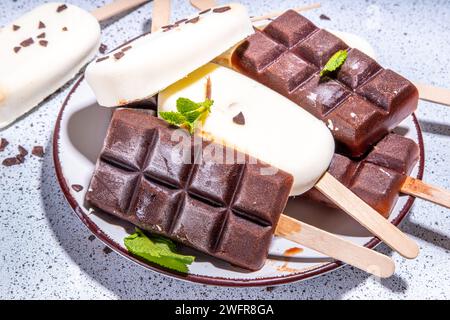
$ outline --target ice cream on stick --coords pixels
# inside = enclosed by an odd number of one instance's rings
[[[124,48],[119,49],[91,63],[87,68],[85,73],[87,81],[93,90],[100,105],[108,107],[113,107],[127,104],[147,99],[192,71],[210,61],[254,32],[253,27],[244,6],[237,4],[230,4],[225,6],[218,7],[190,18],[180,20],[171,25],[163,26],[162,30],[144,36],[132,42]],[[149,79],[158,79],[158,81],[149,81]]]
[[[30,110],[63,85],[79,72],[81,68],[96,55],[100,44],[100,26],[94,15],[97,11],[98,18],[108,17],[145,2],[141,0],[125,1],[121,0],[108,5],[106,12],[99,9],[92,14],[75,6],[61,3],[47,3],[34,9],[3,28],[0,32],[0,44],[2,48],[0,52],[0,128],[5,127]]]
[[[185,131],[172,127],[143,110],[119,109],[114,114],[86,196],[87,202],[95,207],[132,223],[145,230],[166,236],[237,266],[251,270],[258,270],[265,262],[274,231],[279,235],[341,260],[380,277],[388,277],[394,273],[394,264],[390,258],[280,214],[285,207],[293,181],[291,175],[253,158],[215,143],[206,142],[191,136]],[[229,161],[230,153],[235,161]]]

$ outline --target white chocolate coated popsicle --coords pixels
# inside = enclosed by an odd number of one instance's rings
[[[60,3],[48,3],[34,9],[0,30],[0,128],[7,126],[19,117],[34,107],[76,75],[83,66],[94,57],[100,44],[100,27],[98,22],[90,13],[72,5]]]
[[[207,138],[244,152],[276,167],[290,173],[294,176],[294,185],[290,195],[299,195],[312,188],[329,167],[334,151],[334,141],[330,132],[323,123],[285,97],[247,77],[227,68],[209,63],[161,92],[158,99],[158,111],[176,111],[176,101],[180,96],[199,102],[205,100],[205,85],[209,76],[211,85],[211,98],[214,102],[211,111],[199,133]],[[234,118],[242,112],[242,117]],[[239,124],[244,119],[245,124]]]
[[[245,7],[239,4],[231,4],[215,8],[191,18],[182,20],[161,30],[142,37],[106,56],[96,60],[88,66],[85,73],[87,81],[93,90],[100,105],[108,107],[114,107],[146,99],[192,72],[213,59],[253,33],[254,29]]]

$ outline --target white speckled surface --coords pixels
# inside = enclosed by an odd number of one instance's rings
[[[47,151],[43,160],[28,156],[24,165],[7,168],[0,165],[0,298],[85,299],[153,299],[157,298],[196,299],[206,298],[213,299],[340,299],[377,298],[398,299],[407,298],[450,299],[450,211],[423,201],[418,200],[401,228],[419,242],[422,251],[418,259],[411,261],[404,260],[383,245],[377,249],[394,257],[398,272],[392,277],[380,282],[348,266],[332,273],[311,280],[270,289],[260,288],[230,289],[191,284],[170,279],[140,268],[116,254],[104,251],[104,247],[71,212],[60,191],[55,176],[51,154],[51,135],[58,110],[69,89],[70,83],[23,119],[0,132],[0,136],[9,140],[10,144],[0,155],[1,159],[15,155],[18,143],[30,150],[35,145],[44,145]],[[321,26],[356,33],[365,37],[375,46],[380,62],[413,80],[448,87],[450,78],[450,43],[447,38],[450,27],[450,4],[448,0],[436,1],[334,1],[322,0],[322,8],[305,14]],[[425,181],[450,189],[450,108],[420,101],[418,116],[423,127],[426,149],[426,166]],[[147,4],[132,14],[104,27],[103,42],[111,48],[149,29],[151,5]],[[36,0],[0,1],[0,25],[43,2]],[[302,5],[303,1],[250,1],[240,1],[248,4],[252,15]],[[187,0],[173,1],[173,20],[194,12]],[[73,4],[90,9],[107,1],[71,0]],[[322,12],[330,17],[331,21],[319,20]]]

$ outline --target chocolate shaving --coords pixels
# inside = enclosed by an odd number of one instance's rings
[[[19,145],[18,147],[19,153],[19,155],[24,157],[24,156],[28,155],[28,151],[23,147]]]
[[[175,22],[175,25],[178,25],[182,23],[187,21],[189,19],[184,18],[186,19],[182,19]]]
[[[95,61],[98,63],[103,61],[109,59],[109,56],[105,56],[100,58],[99,58]]]
[[[205,88],[205,93],[206,99],[211,100],[212,91],[211,78],[208,76]]]
[[[102,54],[104,54],[107,50],[107,45],[106,45],[102,43],[99,48],[99,52]]]
[[[231,9],[231,7],[229,6],[224,6],[226,7],[222,7],[213,9],[213,12],[218,13],[222,13],[227,11]]]
[[[68,31],[68,28],[67,27],[63,27],[62,30],[62,31],[66,32],[64,31]]]
[[[175,25],[165,25],[160,28],[164,29],[169,30],[175,27]]]
[[[37,38],[42,39],[46,37],[46,33],[44,32],[40,34],[37,36]]]
[[[42,29],[47,27],[46,26],[42,21],[39,21],[38,29]]]
[[[32,155],[33,155],[37,157],[42,158],[44,155],[44,148],[41,146],[34,146],[32,150]]]
[[[48,41],[44,40],[40,40],[39,43],[41,46],[46,47],[47,47]]]
[[[320,17],[321,20],[331,20],[327,15],[323,14],[321,14]]]
[[[186,24],[188,23],[192,23],[194,24],[198,22],[200,18],[201,17],[196,17],[191,19],[187,21],[186,20]]]
[[[125,54],[121,51],[116,53],[115,52],[114,56],[116,60],[118,60],[122,58]]]
[[[19,164],[21,164],[25,162],[25,156],[24,156],[20,154],[18,155],[15,156],[15,157],[17,160]]]
[[[67,10],[67,5],[63,4],[63,5],[58,6],[56,11],[59,13],[65,10],[66,8]]]
[[[8,167],[21,164],[21,162],[15,157],[10,157],[12,158],[7,158],[3,160],[2,165]]]
[[[78,184],[73,184],[72,187],[73,190],[77,192],[79,192],[83,190],[84,189],[83,186],[82,186]]]
[[[21,50],[21,47],[14,47],[14,52],[17,53]]]
[[[1,138],[0,141],[0,152],[3,152],[8,145],[9,145],[9,141],[3,138]]]
[[[128,46],[127,46],[121,49],[122,52],[125,52],[131,49],[133,47],[130,45]]]
[[[199,13],[201,15],[207,13],[211,11],[211,8],[204,10]]]
[[[12,25],[13,31],[16,31],[20,29],[21,27],[17,25]]]
[[[33,44],[34,42],[35,41],[31,38],[29,38],[25,40],[20,43],[21,46],[23,47],[27,47]]]
[[[234,117],[233,118],[233,122],[239,125],[245,125],[245,118],[242,112],[241,112]]]

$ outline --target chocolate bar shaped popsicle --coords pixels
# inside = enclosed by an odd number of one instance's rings
[[[285,216],[280,215],[286,204],[293,181],[292,176],[245,155],[217,144],[201,141],[197,141],[184,130],[178,130],[159,119],[143,111],[128,109],[118,109],[113,115],[103,149],[101,153],[86,196],[87,202],[96,208],[128,221],[145,230],[166,236],[235,265],[250,270],[258,270],[264,263],[274,231],[280,235],[382,277],[393,275],[394,267],[392,260],[385,256],[363,247],[358,246],[335,236]]]
[[[119,0],[95,10],[91,13],[72,5],[61,3],[47,3],[36,8],[4,27],[0,33],[0,96],[0,128],[5,127],[30,110],[63,85],[79,72],[81,68],[97,54],[100,43],[100,26],[98,21],[102,21],[115,15],[126,11],[148,1],[140,0]]]
[[[263,31],[258,31],[235,49],[231,59],[232,66],[236,69],[284,95],[326,123],[332,132],[340,152],[355,157],[362,155],[416,109],[418,102],[418,91],[411,82],[389,69],[384,69],[375,61],[357,49],[352,49],[340,39],[328,32],[315,26],[313,23],[294,11],[289,10],[269,24]],[[334,77],[320,76],[320,72],[331,56],[339,50],[348,50],[348,58]]]

